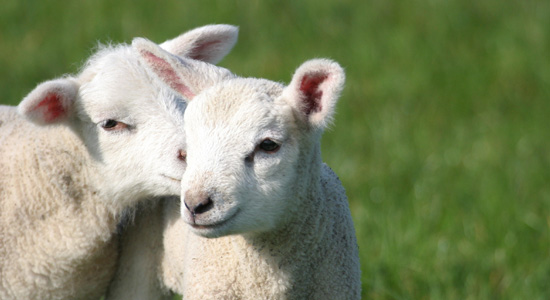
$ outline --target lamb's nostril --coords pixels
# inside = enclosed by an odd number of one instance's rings
[[[213,203],[210,197],[206,197],[204,200],[197,204],[191,212],[195,215],[204,213],[211,209],[213,207]]]
[[[210,210],[213,206],[213,202],[210,197],[203,197],[201,201],[196,203],[194,202],[192,198],[188,197],[187,198],[191,200],[189,201],[185,201],[184,199],[184,204],[187,209],[192,215],[194,217],[197,215],[202,214]]]
[[[191,210],[187,204],[187,202],[183,201],[186,208],[188,210],[191,212]]]
[[[185,151],[180,149],[179,151],[178,149],[177,158],[180,160],[185,162],[186,160],[186,153]]]

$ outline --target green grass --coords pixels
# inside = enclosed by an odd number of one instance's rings
[[[346,67],[347,85],[339,104],[335,124],[323,137],[323,158],[340,176],[347,190],[357,231],[362,267],[363,299],[550,299],[550,67],[550,0],[497,0],[339,1],[317,0],[295,1],[83,1],[24,1],[6,0],[0,11],[0,103],[17,104],[38,82],[76,71],[98,41],[129,42],[138,35],[160,42],[191,28],[210,23],[232,23],[240,26],[240,39],[235,49],[221,64],[238,74],[288,82],[295,68],[310,57],[330,57]]]

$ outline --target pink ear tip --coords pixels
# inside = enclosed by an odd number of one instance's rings
[[[37,106],[32,110],[35,111],[41,110],[43,113],[43,118],[45,122],[49,123],[60,118],[66,114],[66,110],[63,106],[62,101],[60,95],[53,93],[49,93],[43,100],[39,102]]]
[[[19,113],[30,119],[30,120],[39,124],[46,124],[58,122],[66,118],[68,114],[68,110],[64,102],[63,95],[56,91],[49,91],[42,97],[35,99],[40,102],[30,101],[24,101],[18,106]]]

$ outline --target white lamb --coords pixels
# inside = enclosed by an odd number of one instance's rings
[[[160,271],[164,284],[172,290],[181,293],[186,299],[359,299],[361,289],[359,260],[355,233],[344,190],[337,176],[321,161],[320,140],[323,131],[330,121],[345,78],[343,69],[335,62],[324,59],[311,60],[299,67],[287,87],[268,80],[236,77],[225,80],[207,88],[195,86],[203,76],[194,72],[191,64],[185,59],[179,59],[142,40],[136,40],[133,44],[140,52],[143,60],[164,81],[191,101],[185,113],[184,125],[187,142],[187,167],[182,180],[182,195],[181,216],[176,203],[168,202],[164,218],[164,249]]]
[[[185,143],[182,121],[185,104],[180,97],[155,79],[139,62],[137,53],[130,46],[120,45],[101,50],[88,61],[80,74],[45,82],[39,85],[16,107],[0,106],[0,299],[97,299],[104,293],[115,272],[118,252],[116,228],[122,211],[147,197],[180,194],[180,178],[185,168],[183,151]],[[166,50],[176,54],[216,63],[231,50],[237,39],[237,28],[229,25],[210,25],[190,31],[161,45]],[[207,72],[203,77],[220,80],[230,75],[230,71],[190,59],[191,64],[197,63]]]

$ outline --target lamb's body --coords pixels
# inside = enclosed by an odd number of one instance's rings
[[[321,161],[320,136],[331,119],[345,76],[339,64],[326,60],[314,60],[304,63],[296,72],[289,87],[271,81],[251,78],[229,78],[206,88],[195,88],[199,73],[189,79],[191,68],[158,48],[140,42],[134,43],[146,65],[173,88],[192,100],[185,113],[184,124],[187,143],[187,167],[182,180],[182,206],[169,202],[164,215],[164,250],[161,267],[163,281],[170,289],[183,294],[184,299],[359,299],[361,290],[359,258],[354,228],[344,190],[336,175]],[[182,219],[176,211],[181,208]]]
[[[18,107],[0,106],[0,299],[97,299],[105,292],[116,270],[118,250],[118,238],[115,234],[117,224],[123,211],[150,197],[179,194],[179,180],[185,168],[181,155],[185,140],[181,125],[185,103],[166,87],[153,79],[138,61],[138,55],[129,45],[103,48],[90,59],[80,74],[42,83],[25,98]],[[236,41],[237,28],[225,25],[214,25],[196,29],[164,44],[171,52],[216,62],[227,54]],[[211,75],[223,77],[229,71],[200,62]]]
[[[117,239],[114,235],[116,224],[115,214],[109,209],[107,201],[101,201],[98,191],[94,189],[94,167],[90,165],[88,153],[74,132],[65,127],[44,127],[31,124],[16,113],[15,108],[3,106],[0,110],[0,175],[0,250],[0,299],[46,299],[53,298],[98,299],[104,292],[114,273],[117,260]],[[32,201],[42,199],[48,201]]]

